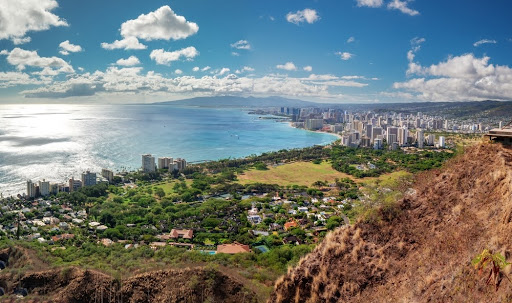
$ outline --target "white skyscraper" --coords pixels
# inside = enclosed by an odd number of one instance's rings
[[[48,196],[50,193],[50,183],[49,181],[45,181],[45,179],[42,180],[44,181],[39,181],[39,191],[41,196]]]
[[[151,173],[156,171],[155,158],[150,154],[144,154],[146,155],[142,155],[142,171],[145,173]]]
[[[438,144],[439,148],[444,148],[445,146],[445,137],[443,136],[439,136],[439,142]]]
[[[30,180],[28,180],[27,183],[27,196],[30,198],[34,198],[36,194],[36,185]]]
[[[405,127],[401,128],[399,128],[398,133],[398,142],[400,146],[403,146],[407,144],[408,133],[408,129]]]
[[[417,147],[419,148],[423,148],[424,146],[424,140],[425,142],[424,135],[424,131],[421,129],[420,128],[417,132]]]

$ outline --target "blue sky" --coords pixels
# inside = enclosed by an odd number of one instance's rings
[[[512,100],[512,23],[508,15],[512,7],[511,1],[423,0],[319,0],[315,1],[283,0],[275,1],[215,0],[140,1],[118,0],[101,1],[3,0],[0,7],[0,103],[55,102],[71,103],[84,102],[153,102],[214,95],[266,96],[273,95],[323,102],[349,103],[370,102],[497,100]]]

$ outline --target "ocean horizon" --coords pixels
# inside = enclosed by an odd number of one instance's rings
[[[154,104],[148,105],[83,105],[55,104],[45,105],[27,104],[19,105],[0,105],[0,192],[4,197],[26,192],[26,180],[35,182],[45,179],[51,182],[59,183],[66,182],[70,177],[80,178],[81,172],[88,170],[99,173],[103,167],[116,171],[132,171],[140,168],[142,154],[151,154],[157,157],[185,158],[188,162],[209,161],[230,158],[239,158],[271,151],[327,144],[337,139],[336,135],[308,131],[291,127],[289,123],[270,119],[260,119],[258,115],[249,114],[247,110],[228,108],[204,108]]]

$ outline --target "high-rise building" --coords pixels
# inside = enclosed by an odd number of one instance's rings
[[[73,176],[70,180],[69,178],[69,192],[73,192],[76,191],[82,187],[82,181],[78,180],[74,180]]]
[[[382,149],[382,139],[375,139],[374,141],[374,145],[373,147],[375,150]]]
[[[443,136],[439,136],[438,140],[439,140],[438,146],[440,147],[438,148],[444,148],[445,146],[445,137]]]
[[[419,148],[423,148],[424,146],[424,131],[421,129],[420,128],[417,132],[417,147]]]
[[[306,119],[305,122],[305,128],[309,130],[317,130],[322,128],[323,126],[323,119]]]
[[[89,171],[85,171],[87,172],[82,173],[81,178],[82,186],[92,186],[97,184],[96,177],[96,173],[92,173]]]
[[[50,182],[43,179],[43,181],[39,181],[39,191],[41,196],[48,196],[50,193]]]
[[[370,138],[372,137],[372,133],[373,125],[371,124],[367,124],[366,127],[366,135],[369,139]]]
[[[331,125],[331,131],[335,133],[341,132],[343,130],[343,126],[339,124],[335,124],[337,125]]]
[[[371,139],[367,137],[362,137],[361,140],[361,146],[366,147],[371,147]]]
[[[112,183],[113,181],[113,175],[114,177],[113,171],[112,171],[108,169],[103,168],[101,172],[102,177],[108,180],[109,183]]]
[[[433,146],[435,143],[435,135],[433,134],[429,134],[427,137],[427,145]]]
[[[405,127],[398,129],[398,144],[401,146],[407,145],[408,141],[407,143],[408,133],[408,129]]]
[[[160,157],[162,158],[158,158],[158,169],[169,169],[170,166],[173,162],[173,158],[169,157]]]
[[[146,155],[142,155],[142,171],[145,173],[151,173],[156,171],[155,158],[150,154],[144,154]]]
[[[30,180],[28,180],[27,183],[27,197],[30,198],[35,198],[36,194],[36,185]]]
[[[59,191],[59,184],[55,183],[51,183],[50,186],[50,193],[54,195],[57,195]]]
[[[177,158],[174,162],[175,167],[174,165],[175,170],[182,171],[186,168],[187,164],[186,160],[181,158]]]
[[[439,119],[435,119],[434,121],[433,119],[433,125],[432,123],[433,129],[442,129],[443,127],[443,123],[444,121]]]
[[[396,127],[387,127],[386,140],[388,145],[390,145],[398,140],[398,128]]]

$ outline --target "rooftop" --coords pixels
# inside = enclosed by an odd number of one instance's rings
[[[217,253],[235,254],[238,253],[248,253],[251,251],[249,246],[235,242],[236,243],[230,244],[217,245]]]

